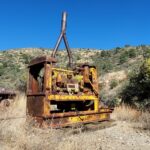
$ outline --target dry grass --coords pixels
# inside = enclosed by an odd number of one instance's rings
[[[138,127],[142,129],[149,129],[150,131],[150,113],[148,112],[142,112],[140,116],[139,117],[137,127]]]
[[[5,150],[42,150],[40,149],[49,150],[83,150],[87,150],[96,149],[94,150],[108,149],[107,144],[105,145],[104,143],[109,136],[107,138],[105,131],[101,132],[100,131],[86,132],[82,132],[82,131],[81,127],[77,128],[58,129],[57,130],[51,129],[47,129],[35,128],[31,126],[28,121],[27,122],[25,117],[26,111],[26,99],[25,95],[19,95],[14,102],[15,103],[12,103],[10,107],[2,110],[0,110],[0,144],[0,149]],[[112,114],[117,116],[115,117],[119,117],[119,114],[121,119],[126,120],[128,120],[128,115],[131,114],[132,114],[132,117],[130,117],[130,120],[136,116],[134,111],[129,108],[116,108],[114,114]],[[143,114],[143,116],[141,115],[141,118],[145,118],[141,121],[147,120],[147,124],[148,126],[149,120],[148,116]],[[113,130],[109,129],[107,134],[111,132],[113,132]],[[146,126],[143,126],[143,122],[142,124],[142,128],[148,127]],[[125,117],[125,112],[128,111],[128,113]],[[114,135],[117,132],[115,131],[114,131]],[[105,134],[106,138],[103,138]],[[122,115],[120,114],[122,110]],[[123,116],[124,114],[124,118],[125,119],[122,118]],[[138,117],[139,121],[140,117]],[[118,128],[117,131],[118,133]]]
[[[42,150],[40,149],[48,150],[52,149],[53,150],[63,150],[70,150],[70,149],[74,150],[99,149],[100,146],[95,137],[97,135],[91,135],[90,137],[94,136],[93,137],[93,138],[87,141],[88,137],[88,134],[83,133],[80,127],[75,129],[74,128],[70,128],[65,130],[61,129],[57,130],[51,129],[44,129],[32,127],[30,123],[26,120],[25,116],[26,112],[26,99],[25,95],[19,95],[11,105],[10,107],[2,110],[1,108],[0,113],[0,146],[1,144],[0,149],[5,150],[11,150],[9,149],[16,150]]]
[[[148,112],[141,112],[134,109],[128,106],[124,105],[118,107],[116,107],[112,115],[112,119],[113,118],[117,120],[123,121],[127,121],[131,123],[133,123],[134,127],[136,127],[142,129],[150,129],[150,113]]]
[[[2,116],[1,114],[0,119],[2,118],[6,118],[25,117],[26,115],[26,96],[23,94],[18,94],[13,101],[12,103],[11,101],[10,107],[4,107],[0,109]]]
[[[121,105],[123,106],[116,107],[113,113],[113,118],[118,120],[125,121],[137,121],[139,117],[140,113],[136,110],[131,108],[131,107],[125,105]]]

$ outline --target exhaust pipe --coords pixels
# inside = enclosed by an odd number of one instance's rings
[[[57,41],[54,49],[52,53],[51,57],[54,57],[55,58],[57,50],[58,50],[60,44],[62,39],[64,40],[65,46],[66,47],[69,59],[69,67],[72,68],[73,59],[72,58],[71,50],[70,50],[66,35],[66,31],[67,21],[67,14],[68,13],[64,12],[62,14],[61,28],[61,32],[59,37]]]

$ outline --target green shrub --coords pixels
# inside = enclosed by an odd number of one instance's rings
[[[121,101],[118,97],[113,98],[112,100],[108,100],[106,103],[107,106],[111,107],[115,107],[120,105]]]
[[[109,62],[107,62],[101,65],[101,67],[102,71],[106,72],[110,72],[108,71],[112,70],[112,68],[113,68],[111,63]]]
[[[23,58],[25,64],[29,64],[32,58],[31,56],[26,54],[22,54],[22,58]]]
[[[121,48],[120,47],[116,47],[114,50],[115,55],[116,54],[120,52]]]
[[[143,50],[143,57],[146,58],[150,58],[150,49],[147,49]]]
[[[102,51],[101,53],[101,57],[106,57],[107,56],[107,52],[106,51]]]
[[[118,81],[114,79],[113,79],[110,84],[110,89],[111,89],[115,88],[118,84]]]
[[[129,104],[138,108],[141,109],[148,108],[146,107],[150,106],[150,59],[147,59],[140,68],[139,72],[136,73],[136,72],[132,75],[129,81],[129,83],[124,89],[121,94],[123,102]]]
[[[128,54],[129,58],[133,58],[136,57],[136,50],[134,49],[130,49],[128,52]]]
[[[109,51],[104,51],[104,49],[101,53],[101,57],[110,57],[111,56],[111,52]]]
[[[128,58],[128,54],[125,52],[122,54],[121,55],[119,59],[119,63],[122,64],[126,62]]]

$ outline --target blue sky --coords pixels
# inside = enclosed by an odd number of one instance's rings
[[[127,44],[131,45],[150,44],[150,0],[0,0],[0,49],[20,48],[31,47],[38,47],[53,48],[60,32],[60,28],[61,14],[63,10],[68,11],[67,35],[70,47],[73,48],[88,48],[109,49],[120,46],[121,47]]]

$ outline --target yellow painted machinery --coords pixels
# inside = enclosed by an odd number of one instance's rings
[[[62,16],[62,26],[61,33],[59,37],[55,47],[52,53],[51,57],[45,56],[36,58],[31,61],[29,65],[29,78],[27,92],[27,115],[31,116],[41,123],[46,122],[48,126],[56,128],[65,126],[69,126],[73,124],[80,123],[84,123],[100,121],[109,120],[110,116],[111,110],[107,108],[102,108],[100,104],[99,95],[99,87],[97,74],[97,70],[95,66],[87,64],[78,65],[74,66],[72,60],[72,56],[66,36],[66,21],[67,15],[65,11]],[[69,64],[67,69],[57,68],[56,65],[57,62],[55,56],[59,46],[62,39],[63,39],[66,47],[69,59]]]

